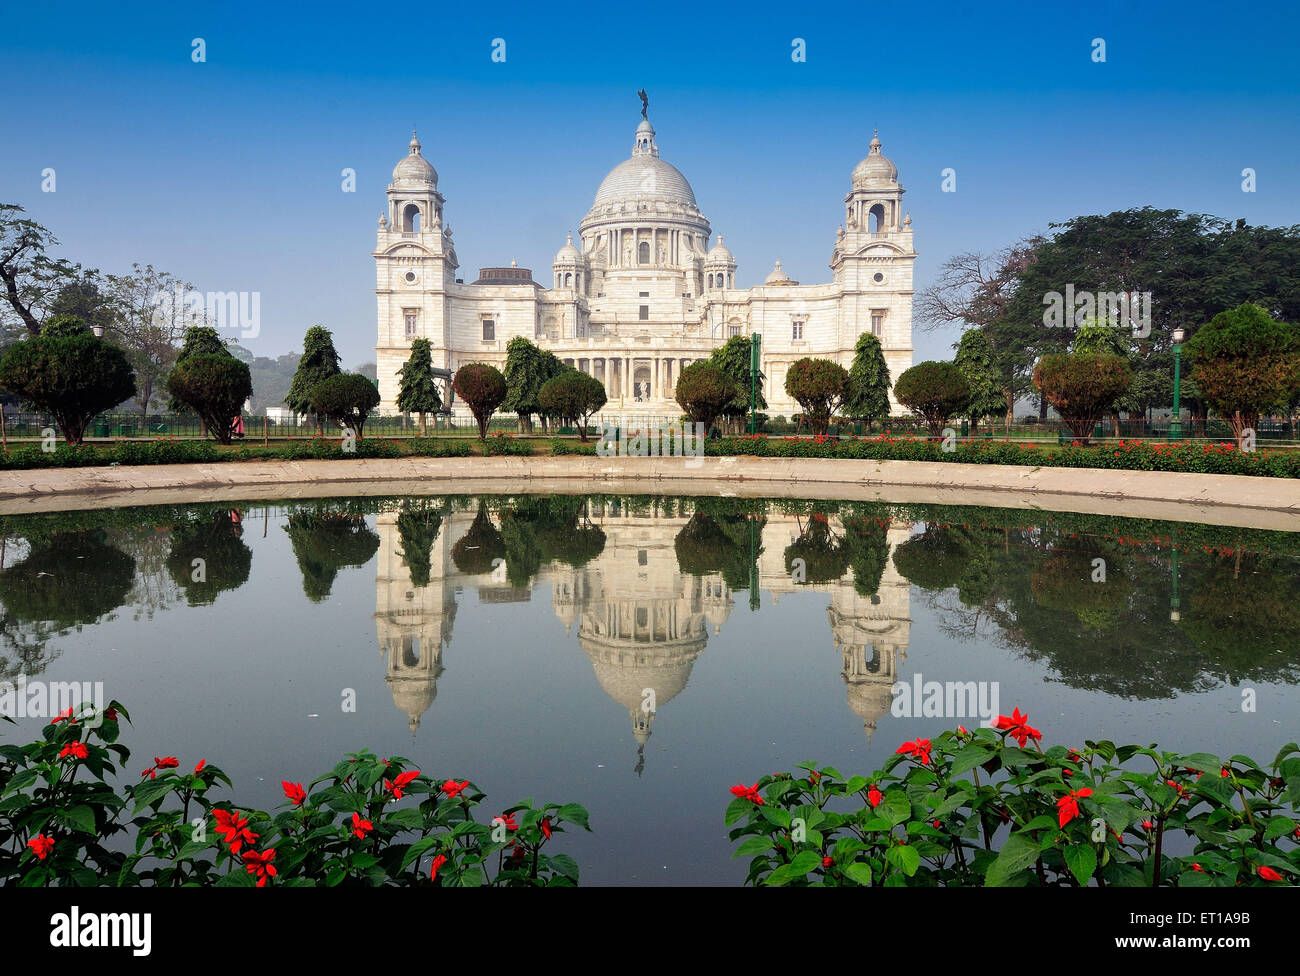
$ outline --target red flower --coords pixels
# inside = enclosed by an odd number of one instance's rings
[[[199,763],[194,767],[194,774],[197,775],[202,771],[206,764],[206,759],[201,759]]]
[[[1146,820],[1142,822],[1142,828],[1149,830],[1154,829],[1154,824],[1150,820]]]
[[[243,856],[246,866],[246,872],[257,876],[257,887],[264,887],[269,879],[278,873],[272,862],[276,852],[273,847],[264,852],[246,851]]]
[[[1079,790],[1071,792],[1057,801],[1059,813],[1059,825],[1063,828],[1066,824],[1080,815],[1077,799],[1092,795],[1093,790],[1089,788],[1084,788]]]
[[[941,821],[939,820],[932,821],[932,826],[936,829],[941,829]]]
[[[217,832],[222,836],[229,848],[232,855],[237,854],[244,845],[252,845],[259,835],[248,830],[248,819],[240,817],[237,811],[228,811],[221,809],[214,809],[213,814],[217,824]]]
[[[1275,870],[1266,866],[1259,866],[1258,873],[1260,877],[1267,881],[1274,882],[1283,880],[1282,876]]]
[[[550,839],[552,835],[552,829],[550,825],[549,817],[544,817],[540,822],[540,827],[542,832],[546,839]]]
[[[87,758],[88,754],[87,746],[83,743],[78,741],[66,744],[59,755],[60,760],[70,755],[76,758],[83,759]]]
[[[177,757],[162,757],[164,758],[155,757],[155,767],[159,769],[174,768],[178,767],[179,763]]]
[[[829,856],[825,856],[822,861],[822,867],[829,867],[833,862],[833,858]]]
[[[868,792],[868,800],[873,809],[878,806],[882,799],[883,795],[876,785],[872,784]]]
[[[1192,863],[1192,869],[1197,872],[1204,873],[1204,870],[1199,863]]]
[[[959,725],[958,730],[960,734],[965,735],[969,734],[967,729],[963,726]]]
[[[55,843],[53,839],[42,834],[39,834],[28,841],[27,846],[33,850],[33,851],[40,860],[44,860],[48,855],[55,845]]]
[[[299,806],[306,800],[307,795],[304,789],[300,783],[295,784],[288,781],[282,781],[282,787],[286,798],[292,801],[294,806]]]
[[[392,781],[384,780],[385,788],[393,793],[395,799],[400,800],[403,795],[403,789],[412,781],[420,775],[419,770],[415,770],[400,774]]]
[[[907,754],[922,765],[930,765],[931,739],[918,739],[917,740],[905,743],[896,750],[896,754]]]
[[[439,854],[433,858],[430,879],[432,881],[436,879],[438,870],[446,864],[448,859],[443,855]]]
[[[747,787],[742,783],[730,788],[730,792],[734,795],[740,798],[748,799],[757,805],[763,805],[764,801],[757,789],[757,783],[751,787]]]
[[[62,721],[67,720],[71,724],[75,724],[75,718],[73,718],[73,708],[70,706],[69,708],[51,720],[50,724],[54,725]]]
[[[820,773],[812,770],[809,774],[810,781],[814,786],[818,783],[821,777]]]
[[[119,718],[115,708],[110,707],[106,710],[105,714],[108,719],[115,721]]]
[[[370,821],[360,818],[359,814],[354,813],[352,819],[352,831],[359,839],[364,839],[367,833],[373,830],[373,825]]]
[[[452,780],[447,780],[441,788],[448,798],[456,798],[468,785],[468,781],[463,781],[459,783]]]
[[[1028,738],[1033,738],[1036,742],[1041,740],[1041,732],[1027,725],[1028,714],[1022,715],[1018,708],[1014,708],[1012,716],[999,715],[993,728],[1008,731],[1012,737],[1016,739],[1019,747],[1023,749]]]
[[[150,768],[142,771],[141,776],[142,778],[147,776],[151,779],[156,779],[156,773],[154,769]]]

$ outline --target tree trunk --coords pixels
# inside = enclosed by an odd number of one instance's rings
[[[426,414],[423,410],[419,412],[419,417],[421,436],[423,437],[427,436],[426,418]]]
[[[142,399],[141,429],[142,433],[147,431],[148,408],[152,393],[153,384],[151,379],[145,381],[144,392]]]

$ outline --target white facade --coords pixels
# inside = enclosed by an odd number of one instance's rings
[[[527,268],[484,268],[474,284],[457,281],[458,262],[435,172],[414,136],[387,189],[388,211],[380,217],[376,251],[378,327],[376,354],[382,413],[396,413],[397,375],[416,336],[430,339],[435,365],[454,371],[468,362],[488,362],[504,370],[507,342],[521,335],[604,383],[609,398],[606,413],[673,418],[681,413],[672,393],[682,367],[708,356],[731,336],[760,334],[768,415],[789,417],[799,409],[783,390],[788,365],[805,356],[831,359],[849,368],[857,338],[870,329],[879,337],[893,379],[912,365],[913,231],[901,205],[904,192],[877,136],[854,171],[844,202],[844,223],[834,236],[828,284],[802,285],[789,279],[777,262],[760,286],[738,288],[736,261],[721,238],[710,248],[711,228],[683,174],[660,157],[654,128],[644,119],[636,129],[631,155],[606,175],[574,242],[572,236],[556,255],[548,288],[533,281]]]

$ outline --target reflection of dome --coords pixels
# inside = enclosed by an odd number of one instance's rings
[[[898,168],[886,157],[881,154],[881,143],[877,134],[873,134],[873,138],[870,143],[868,156],[861,161],[852,172],[852,184],[856,187],[866,184],[897,183]]]
[[[594,672],[603,690],[614,700],[627,709],[633,725],[633,735],[642,747],[650,736],[654,715],[686,687],[694,662],[705,648],[707,635],[701,622],[694,632],[672,640],[652,643],[634,642],[626,638],[610,638],[580,632],[579,644],[591,660]],[[649,700],[647,690],[653,690],[654,712],[647,712],[642,705]]]
[[[413,131],[408,155],[397,164],[393,171],[392,180],[394,184],[436,184],[438,177],[435,169],[421,154],[421,144]]]
[[[419,727],[421,716],[431,707],[437,696],[436,680],[441,671],[441,667],[432,677],[417,676],[409,677],[390,676],[385,680],[392,693],[395,706],[408,715],[408,725],[413,735]]]

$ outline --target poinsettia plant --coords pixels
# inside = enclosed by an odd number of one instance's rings
[[[747,882],[760,885],[879,886],[1196,886],[1293,885],[1300,877],[1300,744],[1287,742],[1266,770],[1245,754],[1223,759],[1205,752],[1183,755],[1135,745],[1118,746],[1108,740],[1088,741],[1081,747],[1041,746],[1042,735],[1018,709],[987,727],[946,731],[935,738],[903,743],[880,771],[845,777],[837,769],[812,762],[735,787],[725,817],[737,857],[750,856]]]
[[[350,754],[327,773],[306,784],[283,780],[284,809],[268,813],[215,795],[233,783],[219,767],[202,758],[189,770],[174,756],[158,757],[120,792],[109,782],[129,760],[130,751],[117,741],[129,712],[116,700],[100,713],[91,704],[68,710],[45,726],[41,740],[24,745],[0,745],[0,885],[123,886],[414,885],[451,886],[572,886],[578,883],[579,867],[571,856],[553,851],[557,836],[573,826],[589,830],[587,812],[580,804],[535,804],[529,799],[487,817],[480,812],[486,797],[471,781],[428,776],[402,756],[381,757],[369,752]]]

